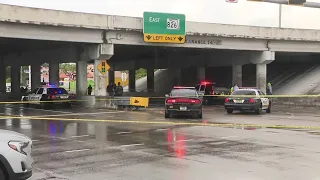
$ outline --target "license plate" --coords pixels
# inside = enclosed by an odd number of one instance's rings
[[[61,99],[65,99],[69,97],[67,96],[60,96]]]
[[[243,103],[243,100],[234,100],[235,103]]]
[[[187,107],[182,106],[181,105],[180,110],[183,111],[187,110]]]

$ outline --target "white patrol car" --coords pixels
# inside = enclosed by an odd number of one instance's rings
[[[27,107],[30,105],[39,105],[43,108],[52,107],[53,104],[62,104],[68,106],[66,107],[70,107],[72,103],[74,103],[75,98],[75,94],[70,94],[63,88],[49,85],[47,86],[41,87],[34,89],[31,93],[26,96],[22,96],[21,100],[25,103],[22,104]]]
[[[3,130],[0,129],[0,180],[25,180],[31,177],[32,173],[33,165],[34,161],[32,157],[32,140],[28,137],[22,134],[11,131]]]
[[[240,89],[233,92],[229,98],[228,96],[225,100],[225,108],[228,114],[231,114],[234,110],[247,111],[254,111],[258,114],[262,114],[262,110],[266,110],[267,113],[271,113],[271,101],[269,98],[265,97],[265,94],[260,90],[256,88],[249,88],[241,87]]]

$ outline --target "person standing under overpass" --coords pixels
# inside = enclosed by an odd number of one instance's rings
[[[268,82],[267,87],[267,95],[272,95],[272,86],[271,82]]]
[[[123,92],[123,87],[122,87],[120,82],[118,82],[118,86],[116,87],[115,92],[116,96],[122,96]]]
[[[89,84],[88,89],[88,95],[91,95],[92,93],[92,88],[91,84]]]

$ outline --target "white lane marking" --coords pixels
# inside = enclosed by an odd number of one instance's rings
[[[86,141],[74,140],[77,142],[84,143]]]
[[[91,149],[77,149],[79,150],[75,150],[65,151],[65,153],[79,152],[88,151]]]
[[[224,139],[235,138],[239,136],[223,136],[225,137],[221,137],[219,138]]]
[[[193,141],[195,139],[187,139],[185,140],[179,140],[174,142],[180,142]]]
[[[70,136],[73,138],[86,137],[91,136],[89,135],[81,135],[77,136]]]
[[[129,132],[119,132],[115,134],[128,134],[133,132],[131,131],[127,131]]]
[[[166,128],[162,128],[164,129],[156,129],[156,131],[165,131],[169,129]]]
[[[126,145],[117,146],[119,147],[122,148],[120,147],[125,147],[138,146],[145,145],[143,144],[130,144]]]

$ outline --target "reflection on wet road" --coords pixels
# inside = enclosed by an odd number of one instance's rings
[[[219,107],[209,107],[204,110],[204,116],[203,120],[184,117],[173,119],[163,119],[162,109],[155,109],[145,112],[131,112],[76,108],[65,110],[56,109],[52,110],[30,109],[23,108],[18,105],[0,106],[0,128],[20,132],[32,138],[34,142],[33,154],[36,162],[33,176],[31,180],[57,179],[82,180],[90,179],[95,180],[105,179],[112,180],[128,179],[157,180],[168,180],[221,179],[225,180],[244,179],[320,179],[320,173],[317,168],[320,163],[320,149],[319,130],[301,127],[301,126],[320,127],[320,116],[299,111],[289,112],[285,109],[271,114],[256,115],[250,114],[240,114],[228,115]],[[264,124],[294,126],[302,128],[263,128]],[[114,122],[103,122],[81,121],[77,119],[87,119],[114,120]],[[227,126],[200,126],[196,124],[230,124]],[[164,122],[156,124],[146,124],[138,122],[155,122],[153,121]],[[184,124],[179,122],[191,122],[195,124]],[[131,121],[134,123],[121,122],[122,120]],[[231,126],[236,123],[244,126]]]

